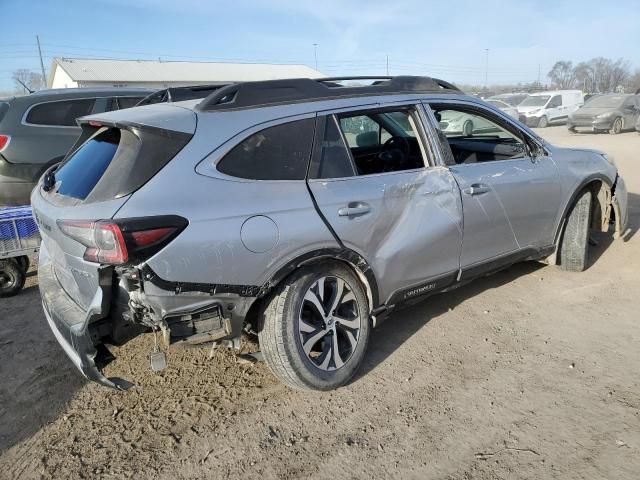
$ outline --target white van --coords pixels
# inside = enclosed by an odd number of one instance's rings
[[[550,124],[566,122],[570,114],[578,109],[584,104],[582,91],[578,90],[559,90],[534,93],[525,99],[517,107],[520,121],[531,127],[537,127],[544,128]]]

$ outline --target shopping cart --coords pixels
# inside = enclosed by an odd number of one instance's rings
[[[29,256],[35,254],[39,249],[41,238],[30,206],[0,208],[0,297],[15,295],[22,289],[30,263]]]

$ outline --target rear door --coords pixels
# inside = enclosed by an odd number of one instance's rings
[[[463,111],[472,116],[482,118],[482,123],[494,125],[490,132],[486,127],[481,133],[473,132],[470,136],[447,135],[445,147],[450,151],[453,160],[450,169],[461,187],[464,210],[464,239],[460,267],[465,268],[522,250],[550,246],[553,242],[554,227],[560,201],[561,189],[555,164],[542,148],[510,122],[483,106],[462,102],[450,101],[430,104],[436,118],[445,110]]]
[[[329,112],[318,117],[315,148],[310,168],[308,184],[319,209],[345,247],[354,250],[368,261],[379,281],[380,301],[393,304],[400,300],[420,295],[453,281],[458,273],[462,233],[461,203],[455,180],[447,168],[434,166],[433,148],[426,140],[421,122],[421,115],[414,104],[399,104],[373,109],[352,109]]]

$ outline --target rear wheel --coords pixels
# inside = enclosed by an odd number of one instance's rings
[[[609,130],[610,134],[615,135],[620,134],[623,128],[623,123],[622,118],[618,117],[619,118],[616,118],[612,125],[611,129]]]
[[[23,288],[25,281],[25,274],[16,260],[12,258],[11,259],[0,261],[0,297],[6,297],[15,295]]]
[[[590,190],[584,190],[578,197],[567,217],[560,245],[559,253],[560,265],[563,270],[580,272],[586,269],[588,258],[588,234],[590,221],[592,194]]]
[[[345,384],[355,373],[361,364],[365,354],[370,334],[367,299],[361,283],[348,267],[336,263],[314,265],[302,268],[284,281],[274,293],[265,309],[259,335],[260,346],[266,361],[273,373],[284,383],[292,388],[306,390],[331,390]]]
[[[542,116],[539,120],[538,125],[539,128],[546,128],[548,125],[548,120],[546,116]]]

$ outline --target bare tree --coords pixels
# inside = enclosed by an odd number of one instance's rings
[[[43,80],[42,75],[36,72],[32,71],[28,69],[19,69],[14,71],[12,75],[12,79],[13,79],[17,90],[26,93],[29,91],[27,90],[35,91],[43,88]]]
[[[639,69],[632,75],[630,77],[627,82],[629,89],[630,93],[635,93],[640,95],[640,69]]]
[[[547,75],[554,85],[561,89],[574,88],[576,81],[575,70],[571,61],[557,61]]]

